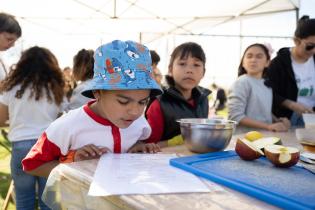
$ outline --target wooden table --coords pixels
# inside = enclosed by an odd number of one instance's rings
[[[101,197],[97,197],[87,196],[88,192],[98,160],[90,160],[66,164],[61,164],[53,170],[49,177],[43,197],[44,201],[53,209],[88,209],[92,210],[97,209],[107,209],[114,210],[118,209],[139,210],[189,210],[198,209],[202,210],[215,209],[276,209],[278,208],[269,204],[223,186],[219,186],[215,182],[208,186],[212,192],[206,193],[164,194],[156,195],[128,195]],[[287,132],[282,133],[264,132],[264,136],[276,136],[281,138],[284,145],[297,147],[302,150],[296,139],[294,129]],[[170,147],[163,149],[163,153],[176,153],[181,156],[194,154],[187,150],[185,146],[181,145],[182,146]],[[243,135],[234,135],[227,149],[234,149],[236,139]]]

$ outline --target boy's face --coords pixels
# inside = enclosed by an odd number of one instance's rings
[[[129,127],[132,123],[142,115],[147,104],[149,100],[150,90],[115,90],[109,91],[99,90],[94,92],[94,96],[98,99],[94,106],[93,111],[110,121],[115,125],[120,128],[125,128]]]
[[[175,82],[175,86],[181,90],[191,90],[198,85],[201,79],[203,78],[204,74],[204,66],[203,62],[196,58],[192,57],[190,55],[185,58],[182,59],[178,56],[174,61],[169,73],[174,78]]]

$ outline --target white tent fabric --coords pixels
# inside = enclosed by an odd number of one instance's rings
[[[164,35],[171,34],[201,34],[206,33],[209,28],[234,20],[246,17],[250,17],[263,14],[296,10],[299,6],[299,0],[189,0],[52,0],[29,0],[25,1],[17,0],[0,0],[0,10],[6,12],[14,14],[22,23],[25,26],[24,33],[38,32],[43,33],[50,33],[75,36],[82,36],[91,35],[101,37],[105,35],[116,35],[128,33],[137,37],[144,43],[150,42]]]
[[[276,50],[291,43],[291,37],[295,28],[296,14],[300,5],[300,0],[29,0],[25,1],[19,0],[0,0],[0,11],[10,13],[16,16],[22,27],[23,33],[22,38],[18,40],[15,47],[5,53],[5,60],[10,64],[16,62],[22,50],[34,45],[44,46],[53,51],[62,67],[72,66],[72,59],[76,52],[82,48],[94,49],[101,44],[116,39],[140,41],[158,52],[161,56],[160,69],[166,75],[169,56],[174,47],[185,41],[195,41],[203,47],[207,56],[206,73],[202,85],[208,87],[213,82],[225,87],[229,87],[236,77],[237,68],[242,50],[248,45],[254,42],[271,43]]]

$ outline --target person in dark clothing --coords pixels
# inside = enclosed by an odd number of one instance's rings
[[[225,104],[227,100],[226,94],[224,90],[225,89],[220,88],[217,90],[216,99],[213,106],[214,107],[216,112],[224,109],[225,108]]]
[[[151,135],[146,141],[150,143],[158,143],[161,147],[180,144],[183,143],[180,133],[181,135],[179,123],[175,121],[184,118],[207,118],[209,109],[207,96],[211,93],[210,90],[200,87],[199,84],[205,73],[205,66],[206,58],[203,50],[200,45],[192,42],[188,42],[178,46],[174,50],[171,56],[168,75],[166,77],[167,87],[164,87],[164,93],[156,98],[151,104],[146,111],[146,117],[152,129]]]
[[[269,68],[267,72],[268,82],[267,80],[267,85],[271,86],[273,90],[273,113],[278,117],[286,117],[290,119],[293,126],[303,126],[304,124],[302,117],[302,113],[314,113],[315,101],[315,95],[314,91],[315,85],[315,19],[311,19],[307,16],[303,16],[298,22],[296,30],[295,29],[294,40],[295,46],[291,48],[284,48],[280,49],[276,57],[272,60]]]

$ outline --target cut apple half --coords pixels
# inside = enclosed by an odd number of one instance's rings
[[[299,160],[300,153],[298,149],[294,147],[287,147],[280,145],[267,145],[264,149],[265,154],[266,156],[275,166],[280,167],[290,167],[296,164]]]
[[[272,145],[276,144],[281,145],[282,143],[281,144],[281,139],[277,137],[263,137],[265,138],[261,138],[256,140],[252,142],[255,147],[261,149],[265,148],[268,145]]]
[[[264,154],[261,149],[256,147],[253,143],[243,138],[242,139],[238,138],[236,143],[235,150],[235,151],[239,156],[241,159],[246,160],[254,160],[264,155]]]

